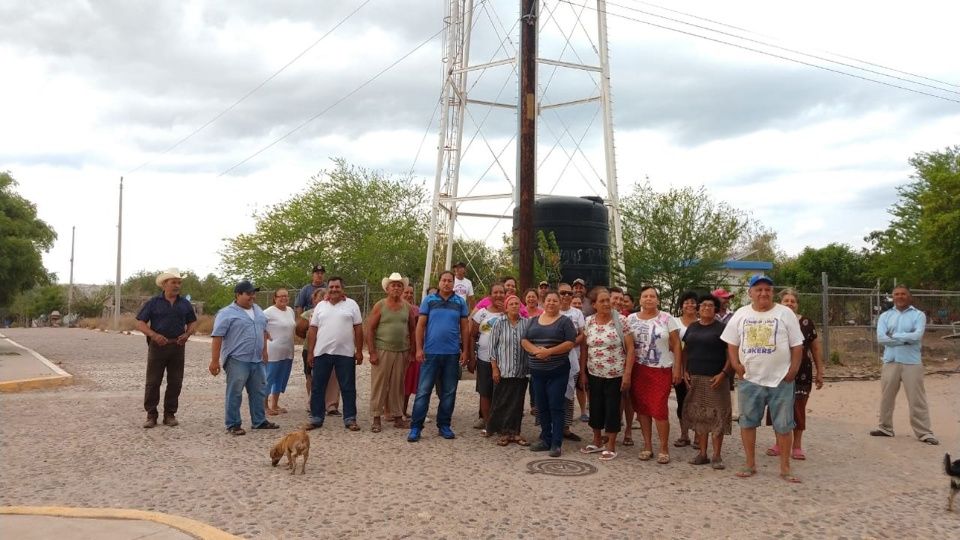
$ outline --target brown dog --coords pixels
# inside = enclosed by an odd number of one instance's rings
[[[303,460],[301,468],[301,474],[305,474],[305,466],[309,454],[310,440],[305,430],[302,429],[285,435],[271,450],[270,455],[274,468],[285,454],[287,457],[287,468],[291,469],[291,474],[295,474],[297,457],[302,456]]]

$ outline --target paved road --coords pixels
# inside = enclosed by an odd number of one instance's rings
[[[421,537],[683,537],[891,537],[960,538],[960,514],[945,513],[948,482],[941,465],[944,449],[960,454],[958,377],[927,377],[929,398],[943,446],[930,448],[909,436],[903,403],[897,411],[898,438],[880,440],[865,435],[876,419],[877,382],[835,383],[812,396],[806,447],[809,459],[794,469],[805,483],[793,486],[778,479],[775,458],[759,457],[760,474],[750,480],[735,479],[732,469],[743,461],[737,434],[725,444],[724,457],[730,469],[720,472],[688,465],[691,449],[674,451],[674,462],[665,466],[636,460],[636,450],[624,451],[619,459],[605,464],[577,455],[574,445],[566,445],[564,457],[597,466],[598,473],[576,478],[527,473],[527,464],[536,456],[514,445],[502,450],[470,428],[478,403],[471,383],[461,384],[455,418],[456,441],[441,440],[429,426],[421,443],[405,443],[404,432],[387,427],[381,434],[370,433],[368,366],[359,372],[362,433],[345,432],[332,418],[322,430],[312,432],[312,453],[306,476],[291,476],[269,464],[267,453],[279,433],[254,431],[236,439],[223,433],[223,377],[213,378],[206,371],[210,347],[202,342],[188,344],[186,375],[178,428],[141,429],[145,346],[143,338],[75,329],[5,330],[11,338],[58,363],[77,378],[68,388],[0,395],[0,505],[58,505],[135,508],[183,515],[250,538],[305,538],[361,535],[374,538]],[[285,431],[306,419],[301,374],[295,372],[285,404],[292,412],[277,419]],[[761,445],[773,437],[765,429],[760,435]],[[534,427],[525,425],[525,434],[532,439]]]

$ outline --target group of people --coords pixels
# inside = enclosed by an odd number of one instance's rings
[[[789,482],[801,481],[791,472],[791,460],[806,459],[802,444],[809,394],[823,385],[824,367],[814,323],[798,313],[799,296],[792,288],[781,291],[776,303],[772,278],[758,274],[749,279],[749,303],[734,312],[728,309],[731,295],[723,289],[682,295],[677,317],[661,310],[659,292],[653,285],[640,288],[637,308],[620,287],[595,287],[588,292],[583,279],[521,291],[511,276],[490,284],[488,296],[476,302],[462,262],[440,274],[437,286],[417,305],[408,279],[395,272],[381,281],[386,297],[371,308],[364,333],[360,307],[343,293],[343,278],[324,279],[325,268],[314,266],[311,283],[302,289],[292,309],[287,289],[275,290],[270,307],[263,311],[254,301],[258,288],[246,280],[235,285],[235,301],[218,312],[212,334],[210,374],[226,373],[225,423],[228,434],[244,435],[239,409],[246,388],[252,429],[278,429],[266,416],[288,412],[279,402],[292,371],[295,333],[305,338],[303,361],[310,404],[309,430],[323,426],[326,416],[342,416],[345,428],[357,432],[356,367],[362,363],[365,344],[371,365],[370,411],[374,432],[381,432],[385,421],[408,431],[408,442],[420,441],[434,388],[439,398],[435,421],[440,437],[454,439],[452,420],[462,368],[475,373],[480,406],[474,427],[503,447],[513,443],[560,457],[564,440],[581,440],[572,430],[575,399],[593,435],[578,451],[608,461],[618,457],[618,443],[631,447],[634,414],[643,433],[639,460],[671,463],[668,396],[674,390],[681,433],[674,446],[694,445],[697,453],[688,463],[723,469],[722,444],[734,419],[731,395],[736,377],[741,435],[746,462],[735,475],[745,478],[756,474],[756,430],[765,420],[775,434],[765,454],[779,457],[781,478]],[[156,277],[162,293],[147,302],[137,317],[149,344],[145,398],[146,428],[157,426],[160,383],[165,369],[168,377],[163,423],[173,427],[183,372],[183,346],[195,330],[196,315],[180,294],[181,279],[175,268]],[[930,429],[923,388],[918,345],[923,333],[923,314],[910,306],[909,290],[900,285],[894,291],[895,308],[881,316],[877,336],[885,346],[881,424],[871,435],[892,436],[892,407],[901,380],[906,384],[914,432],[923,443],[938,444]],[[532,445],[520,433],[529,383],[531,413],[541,432]],[[413,395],[412,414],[406,416]]]

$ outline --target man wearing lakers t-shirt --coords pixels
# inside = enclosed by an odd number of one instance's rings
[[[743,479],[756,473],[755,456],[756,429],[763,419],[765,408],[769,408],[779,448],[790,448],[792,444],[792,432],[795,426],[793,414],[794,381],[800,366],[803,340],[797,317],[791,310],[773,302],[773,281],[763,274],[754,276],[749,280],[751,304],[738,309],[728,322],[721,338],[727,343],[731,366],[742,380],[737,386],[739,396],[741,437],[746,458],[745,466],[736,474]],[[780,456],[780,477],[794,484],[800,481],[790,473],[790,453],[782,452]]]

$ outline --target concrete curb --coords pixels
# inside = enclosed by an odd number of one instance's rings
[[[12,345],[23,350],[45,365],[48,368],[56,374],[52,376],[6,381],[0,381],[0,392],[18,392],[28,390],[58,387],[72,384],[74,381],[73,376],[62,369],[32,349],[25,347],[1,334],[0,339],[3,339]]]
[[[149,521],[169,526],[197,538],[208,540],[232,540],[241,538],[211,526],[189,518],[156,512],[128,509],[94,508],[78,508],[51,506],[32,507],[27,506],[0,507],[0,514],[11,515],[39,516],[131,520]]]

